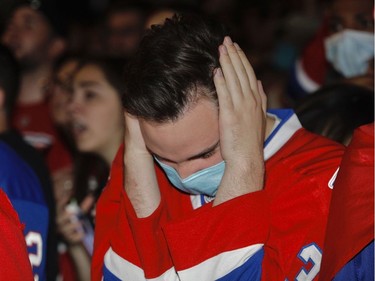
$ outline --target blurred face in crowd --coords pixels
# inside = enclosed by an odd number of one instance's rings
[[[73,94],[71,103],[69,107],[72,117],[72,122],[73,134],[79,151],[97,153],[111,163],[112,160],[110,155],[114,149],[116,152],[123,137],[124,123],[123,110],[119,93],[109,83],[101,69],[95,65],[89,64],[78,70],[73,81]]]
[[[175,13],[176,12],[170,9],[162,9],[157,11],[156,11],[149,15],[145,23],[145,29],[147,29],[151,28],[152,25],[163,24],[166,19],[168,18],[172,18]]]
[[[17,9],[16,9],[7,25],[2,37],[2,42],[10,48],[21,65],[22,69],[26,70],[30,68],[32,69],[42,61],[48,58],[50,51],[50,44],[53,39],[50,27],[43,15],[27,6],[23,6]]]
[[[332,4],[330,11],[330,32],[333,33],[339,32],[345,29],[351,29],[361,31],[374,32],[374,4],[372,0],[335,0]]]
[[[127,57],[133,54],[136,50],[142,37],[143,31],[143,26],[142,17],[137,10],[130,10],[128,11],[121,11],[115,12],[111,14],[107,21],[107,28],[106,32],[107,40],[107,51],[110,55],[117,56],[122,56]]]
[[[374,38],[374,5],[373,0],[333,0],[329,10],[329,35],[325,41],[326,56],[328,60],[338,72],[342,74],[345,78],[351,79],[349,82],[373,89],[374,57]]]
[[[68,111],[68,107],[72,93],[72,81],[73,75],[78,65],[78,61],[74,59],[70,59],[63,63],[59,68],[56,73],[53,81],[52,90],[49,102],[51,115],[56,125],[67,126],[69,122],[70,115]]]

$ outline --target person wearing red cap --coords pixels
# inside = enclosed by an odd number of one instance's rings
[[[370,0],[331,0],[328,4],[321,26],[313,37],[303,50],[301,55],[296,62],[290,76],[289,93],[294,99],[299,99],[304,96],[317,90],[323,85],[338,81],[364,86],[373,90],[374,86],[374,3]]]

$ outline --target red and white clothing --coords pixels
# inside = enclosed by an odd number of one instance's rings
[[[328,35],[328,20],[326,17],[322,24],[314,36],[302,51],[301,56],[296,61],[291,71],[289,85],[290,91],[289,93],[293,98],[298,99],[303,97],[317,90],[326,82],[327,76],[330,66],[326,58],[324,42],[325,39]]]
[[[49,169],[52,173],[60,169],[72,166],[72,159],[68,150],[59,138],[58,134],[51,118],[47,102],[38,103],[27,105],[18,104],[16,105],[12,119],[12,123],[13,127],[20,131],[26,141],[36,149],[42,152],[43,156],[44,156]]]
[[[266,176],[264,190],[240,196],[214,207],[200,195],[187,195],[180,192],[170,184],[162,170],[157,165],[155,168],[162,197],[159,207],[147,218],[138,218],[123,188],[123,150],[120,149],[113,164],[109,181],[97,204],[94,250],[92,265],[92,280],[200,280],[316,280],[319,271],[332,185],[343,151],[342,146],[327,139],[310,133],[303,129],[295,114],[290,110],[273,110],[268,113],[275,115],[279,121],[265,144],[264,153],[266,161]]]

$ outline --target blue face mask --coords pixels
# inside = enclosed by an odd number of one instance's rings
[[[160,165],[165,172],[168,178],[173,185],[180,190],[190,194],[201,194],[213,197],[215,196],[219,185],[223,176],[225,168],[225,162],[223,161],[213,166],[206,168],[195,173],[191,175],[184,179],[181,178],[175,169],[161,162],[155,157],[155,159]]]
[[[374,56],[374,34],[369,32],[350,30],[345,30],[332,35],[325,40],[325,50],[327,59],[333,66],[336,70],[348,78],[365,74],[368,68],[369,62]]]

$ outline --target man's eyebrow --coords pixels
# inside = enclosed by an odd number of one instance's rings
[[[188,158],[187,161],[196,159],[201,158],[205,155],[213,151],[219,146],[220,142],[220,141],[221,140],[217,141],[214,145],[207,148],[201,152],[193,156]]]
[[[199,153],[193,156],[189,157],[186,161],[194,160],[200,158],[201,158],[205,155],[213,151],[219,146],[220,142],[220,140],[213,145],[205,149]],[[153,152],[149,149],[150,153],[154,155],[154,156],[160,160],[162,160],[173,163],[177,163],[176,162],[167,158],[162,157]]]

